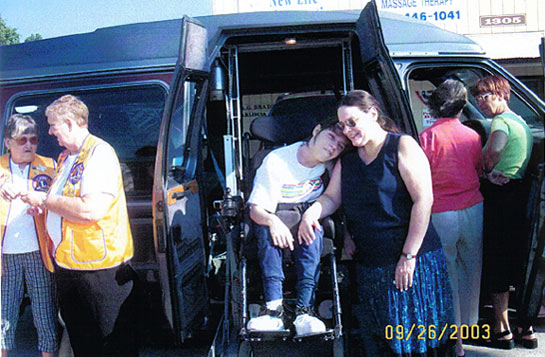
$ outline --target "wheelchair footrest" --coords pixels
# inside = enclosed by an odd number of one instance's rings
[[[248,331],[246,339],[250,341],[262,341],[279,340],[277,339],[283,340],[287,340],[292,333],[289,329],[281,329],[283,330],[271,331],[262,331],[256,330]]]
[[[311,339],[315,339],[317,338],[325,340],[333,340],[335,337],[335,330],[333,329],[329,329],[323,332],[313,333],[302,335],[297,335],[293,337],[293,341],[296,342],[301,342],[305,340]]]

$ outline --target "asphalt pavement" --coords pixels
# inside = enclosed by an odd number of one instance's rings
[[[540,318],[534,327],[538,340],[538,348],[533,350],[527,349],[517,344],[516,344],[514,349],[506,350],[495,349],[471,345],[464,345],[465,353],[466,351],[465,357],[484,356],[496,356],[500,357],[505,356],[514,357],[545,356],[545,318]]]
[[[8,354],[13,357],[41,357],[41,353],[36,349],[37,341],[37,337],[32,318],[31,308],[27,305],[24,309],[18,322],[16,333],[16,343],[17,347]],[[207,340],[199,340],[179,348],[164,346],[143,346],[140,350],[139,356],[144,357],[172,357],[177,356],[181,357],[206,356],[211,342]],[[73,357],[67,339],[67,335],[64,330],[61,338],[62,340],[59,351],[56,355],[58,357]]]
[[[534,327],[538,341],[538,349],[527,349],[515,343],[515,348],[510,350],[503,350],[474,345],[464,345],[465,353],[465,357],[484,356],[496,356],[500,357],[504,356],[515,357],[528,357],[545,356],[545,307],[542,307],[540,314]],[[516,326],[515,312],[510,309],[509,311],[510,323],[512,326]]]
[[[511,350],[502,350],[472,345],[464,345],[467,357],[485,356],[526,357],[545,356],[545,316],[539,318],[534,328],[539,342],[538,348],[533,350],[526,349],[519,345]],[[42,355],[36,350],[36,333],[33,324],[31,311],[28,305],[24,310],[20,318],[17,329],[16,336],[17,349],[11,351],[10,356],[23,357],[38,357]],[[209,340],[196,340],[181,347],[177,348],[173,347],[149,346],[144,346],[140,351],[140,357],[159,357],[190,356],[206,356],[208,351]],[[71,357],[72,355],[66,347],[66,344],[61,344],[61,349],[57,355],[60,357]]]

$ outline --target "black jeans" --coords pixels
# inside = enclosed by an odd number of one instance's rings
[[[138,350],[136,340],[136,315],[133,277],[136,275],[129,264],[107,269],[88,271],[78,271],[66,269],[56,266],[55,274],[61,315],[66,325],[74,354],[78,357],[83,356],[138,356]]]
[[[484,197],[483,259],[483,269],[482,284],[486,288],[485,292],[494,293],[501,293],[508,292],[510,285],[517,286],[522,275],[522,255],[527,244],[528,232],[525,217],[528,194],[522,180],[513,180],[505,185],[499,186],[486,181],[481,184],[481,191]]]

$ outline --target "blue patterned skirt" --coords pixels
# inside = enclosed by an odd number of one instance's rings
[[[368,267],[356,263],[357,289],[361,306],[358,318],[366,355],[377,355],[384,349],[380,346],[388,346],[391,351],[396,354],[407,353],[424,353],[429,349],[438,347],[447,343],[452,332],[451,327],[454,322],[454,315],[451,290],[445,258],[442,249],[424,253],[417,258],[413,282],[413,286],[406,291],[402,292],[395,287],[394,279],[395,275],[395,265],[384,267]]]

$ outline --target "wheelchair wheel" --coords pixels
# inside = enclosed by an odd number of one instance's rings
[[[334,340],[333,343],[333,357],[344,357],[345,355],[345,351],[344,340],[343,336],[340,336],[340,337]]]

